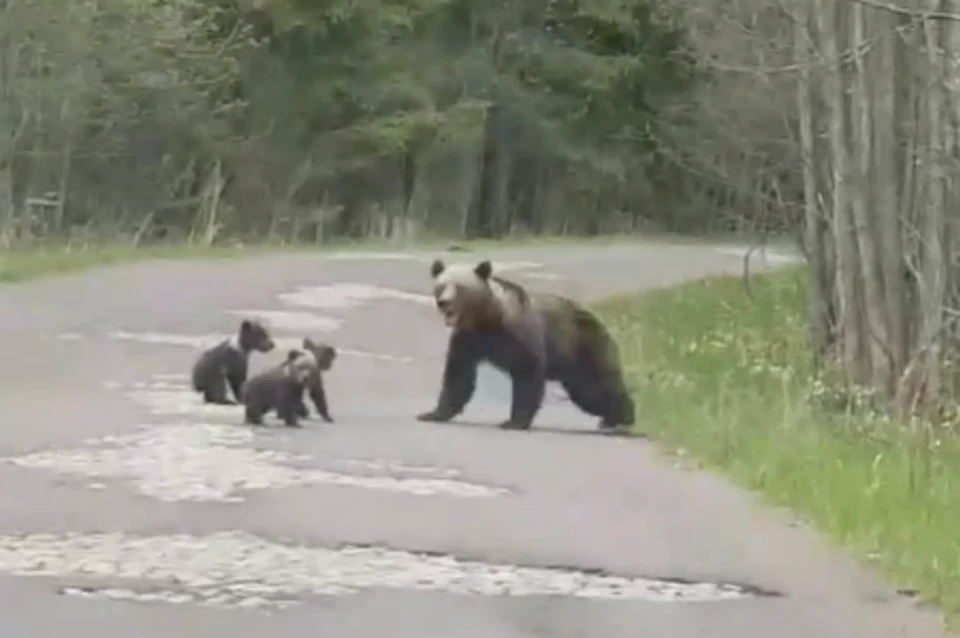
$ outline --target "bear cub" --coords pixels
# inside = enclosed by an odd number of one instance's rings
[[[274,349],[274,343],[268,331],[261,323],[251,320],[243,320],[237,335],[206,350],[199,356],[192,369],[192,386],[195,391],[201,393],[205,403],[224,405],[234,405],[241,401],[242,388],[247,378],[250,353],[254,351],[265,353]],[[230,400],[227,396],[228,385],[236,401]]]
[[[306,380],[305,389],[321,418],[330,424],[335,420],[330,416],[322,374],[330,370],[337,355],[336,349],[331,345],[321,342],[315,342],[309,338],[304,338],[302,345],[303,350],[313,355],[316,365]],[[309,418],[309,411],[301,395],[301,399],[298,409],[298,417]]]
[[[311,351],[294,349],[289,351],[284,362],[251,377],[243,386],[243,400],[245,407],[245,422],[252,425],[262,425],[264,415],[272,411],[289,427],[299,427],[299,421],[306,409],[303,403],[303,393],[306,385],[318,369],[316,357]]]

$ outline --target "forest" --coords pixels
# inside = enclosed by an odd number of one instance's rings
[[[321,243],[337,237],[409,239],[431,234],[470,237],[621,232],[652,226],[668,230],[731,229],[752,222],[777,183],[790,177],[768,160],[759,163],[722,139],[733,133],[717,120],[708,136],[703,122],[735,113],[700,113],[724,79],[706,63],[710,55],[694,48],[696,24],[685,25],[683,8],[638,0],[581,3],[575,0],[475,4],[457,0],[360,0],[257,2],[245,0],[99,0],[66,6],[47,0],[6,0],[0,8],[0,233],[6,242],[42,237],[125,236],[142,243],[161,238],[211,243],[234,237]],[[688,143],[704,145],[702,158]]]

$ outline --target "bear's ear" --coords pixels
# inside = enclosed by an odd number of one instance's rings
[[[304,349],[308,350],[314,347],[314,343],[311,338],[307,337],[305,337],[302,342],[302,345]]]
[[[478,264],[475,268],[474,272],[480,279],[484,281],[488,280],[492,273],[492,266],[490,260],[484,260]]]
[[[250,333],[253,329],[253,323],[249,320],[243,320],[240,327],[240,333]]]
[[[431,266],[430,272],[432,277],[435,278],[439,276],[445,269],[445,265],[441,259],[435,259]]]

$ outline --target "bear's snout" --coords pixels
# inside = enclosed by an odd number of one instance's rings
[[[448,299],[436,299],[436,305],[438,310],[444,318],[445,323],[449,326],[453,326],[456,321],[456,315],[457,313],[453,301]]]

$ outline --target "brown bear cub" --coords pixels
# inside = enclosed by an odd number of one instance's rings
[[[274,343],[267,329],[257,321],[243,320],[236,337],[225,340],[203,352],[194,364],[192,371],[192,386],[195,391],[201,393],[205,403],[224,405],[234,405],[241,401],[241,390],[248,374],[248,365],[250,353],[254,351],[265,353],[274,349]],[[227,396],[227,385],[237,401],[230,400]]]
[[[328,423],[333,422],[333,418],[330,415],[322,375],[326,371],[330,370],[337,355],[336,349],[331,345],[321,342],[317,343],[308,338],[304,338],[302,346],[303,350],[312,354],[316,361],[316,365],[307,379],[305,384],[305,388],[319,415]],[[297,414],[302,418],[308,418],[310,413],[302,399]]]
[[[563,296],[528,291],[518,284],[495,275],[490,261],[482,261],[474,266],[462,264],[448,266],[438,259],[431,266],[436,306],[451,331],[439,396],[433,409],[418,416],[419,421],[448,422],[462,411],[474,394],[478,365],[486,361],[511,377],[512,395],[509,417],[499,426],[506,429],[529,429],[543,402],[546,381],[557,381],[563,386],[572,402],[585,412],[599,418],[599,428],[606,431],[616,430],[634,424],[634,403],[625,385],[617,346],[600,319],[581,305]]]
[[[318,369],[316,357],[310,351],[294,349],[289,351],[286,360],[282,363],[253,376],[243,385],[243,400],[245,407],[245,422],[254,425],[262,425],[263,416],[272,411],[289,427],[299,427],[299,420],[305,410],[303,402],[304,388]]]

